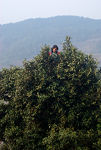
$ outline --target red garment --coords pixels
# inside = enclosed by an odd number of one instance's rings
[[[49,52],[49,56],[53,55],[52,54],[52,52]]]
[[[56,53],[59,55],[60,55],[60,52]]]

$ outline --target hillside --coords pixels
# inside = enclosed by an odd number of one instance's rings
[[[26,59],[30,59],[32,58],[39,53],[40,49],[40,47],[46,44],[49,45],[58,44],[60,48],[61,49],[63,41],[67,35],[71,37],[71,40],[74,45],[75,46],[84,52],[90,53],[95,55],[96,56],[100,59],[101,54],[100,50],[101,46],[101,20],[95,20],[87,18],[72,16],[58,16],[56,17],[31,19],[15,23],[0,25],[0,68],[4,67],[8,67],[10,65],[21,65],[21,63],[26,57]]]

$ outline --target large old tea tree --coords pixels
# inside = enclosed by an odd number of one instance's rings
[[[30,61],[24,61],[22,68],[18,67],[12,67],[9,69],[3,69],[0,73],[0,101],[2,102],[0,105],[0,141],[2,141],[7,145],[6,149],[11,150],[101,150],[101,89],[101,75],[95,60],[89,55],[84,54],[76,49],[72,44],[69,37],[65,37],[67,38],[63,44],[63,49],[60,54],[58,61],[50,61],[49,50],[49,46],[43,47],[39,55]]]

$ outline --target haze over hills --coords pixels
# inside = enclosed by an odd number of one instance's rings
[[[41,47],[45,45],[46,44],[51,46],[55,44],[59,45],[60,49],[62,48],[62,44],[65,39],[66,36],[70,36],[72,41],[73,45],[84,52],[91,54],[92,54],[100,60],[101,54],[101,20],[97,20],[86,18],[74,16],[58,16],[56,17],[46,18],[42,18],[30,19],[23,21],[15,23],[0,25],[0,68],[4,67],[8,67],[11,65],[21,65],[22,61],[26,58],[26,59],[30,59],[37,55],[40,51]]]

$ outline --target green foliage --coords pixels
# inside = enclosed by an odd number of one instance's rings
[[[0,150],[8,150],[7,145],[3,143],[1,144],[0,145]]]
[[[58,61],[51,60],[49,54],[49,46],[43,47],[41,53],[32,60],[23,62],[23,68],[19,68],[15,67],[9,69],[5,69],[0,72],[0,100],[4,101],[4,103],[0,105],[0,140],[5,142],[10,150],[63,150],[101,150],[101,118],[100,120],[101,112],[101,105],[100,101],[101,97],[101,89],[100,72],[97,67],[95,60],[90,55],[86,55],[76,49],[72,44],[69,37],[65,37],[67,38],[63,44],[63,51],[60,53]]]

